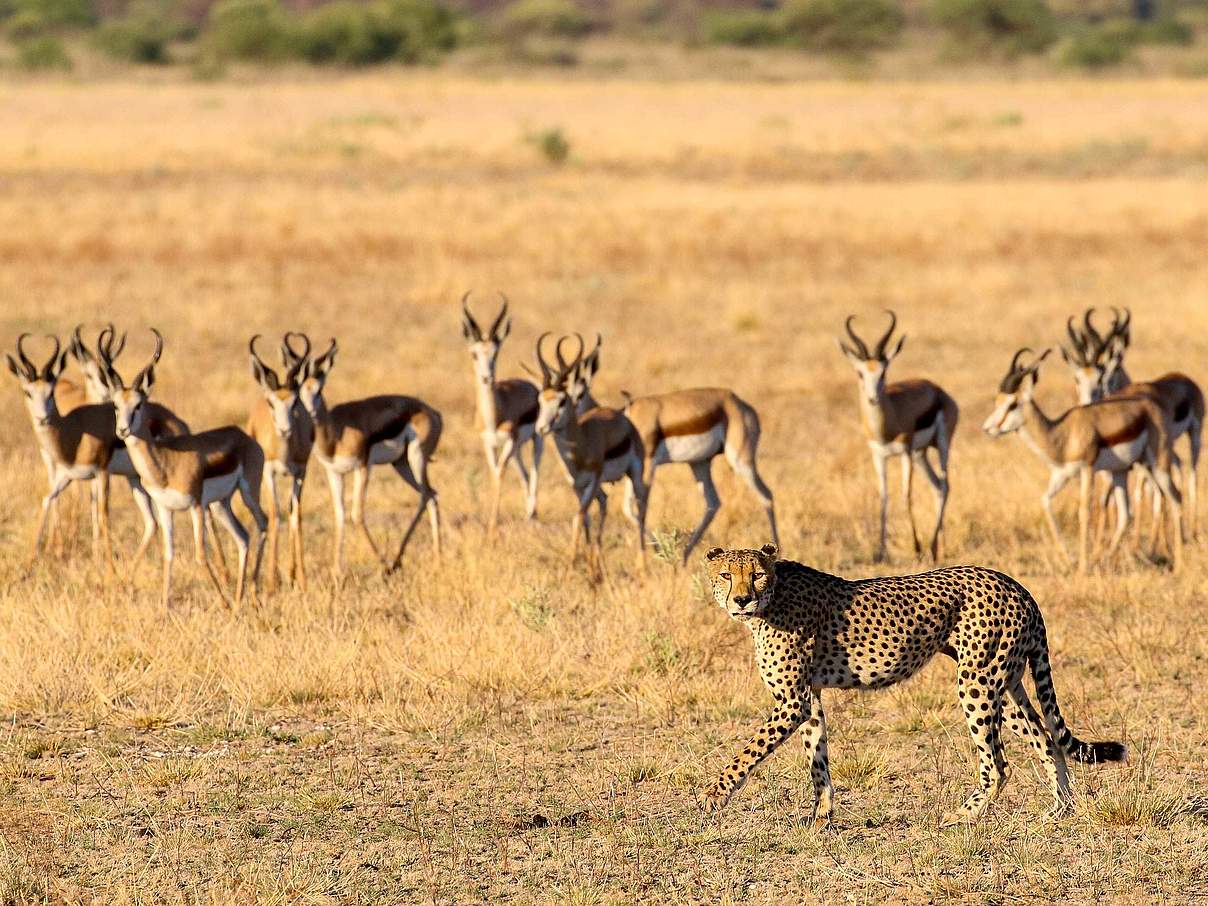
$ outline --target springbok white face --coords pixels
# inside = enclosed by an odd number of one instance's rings
[[[303,334],[287,333],[283,338],[282,351],[282,360],[287,369],[283,378],[279,377],[276,371],[264,363],[256,351],[255,345],[260,335],[253,336],[249,342],[249,352],[253,376],[259,385],[272,417],[276,433],[285,440],[291,436],[295,422],[296,408],[300,403],[298,376],[306,365],[311,347],[308,338]],[[304,352],[298,353],[292,347],[289,340],[294,336],[300,336],[305,344]]]
[[[101,363],[101,357],[112,365],[124,349],[125,341],[125,333],[115,344],[116,332],[112,323],[107,325],[98,335],[95,355],[88,348],[81,338],[82,325],[77,326],[73,334],[70,350],[85,378],[86,398],[95,403],[109,402],[111,398],[111,391]]]
[[[333,338],[327,351],[317,358],[306,363],[302,371],[304,376],[297,389],[297,395],[307,413],[314,417],[319,408],[325,383],[338,349],[337,341]]]
[[[28,334],[22,334],[18,340],[17,349],[19,361],[6,354],[9,369],[17,379],[24,396],[24,403],[35,426],[42,427],[48,426],[55,411],[54,390],[59,377],[66,365],[66,352],[60,357],[60,344],[58,338],[50,337],[55,345],[54,352],[41,369],[37,368],[24,353],[23,344]]]
[[[152,327],[156,342],[156,346],[150,361],[135,377],[128,387],[114,368],[112,359],[106,349],[98,345],[98,351],[101,357],[99,363],[106,383],[110,401],[114,408],[116,434],[122,440],[140,436],[144,425],[144,412],[149,392],[155,381],[155,367],[163,351],[163,339],[161,334]]]
[[[547,387],[540,392],[538,399],[539,409],[535,427],[537,433],[543,436],[566,429],[569,419],[575,411],[575,407],[570,390],[565,386]]]
[[[1078,404],[1083,405],[1098,401],[1103,395],[1103,385],[1107,370],[1101,363],[1081,364],[1068,356],[1064,347],[1062,350],[1063,358],[1069,366],[1074,380]]]
[[[538,413],[535,429],[538,434],[545,435],[564,430],[569,426],[569,420],[577,417],[578,404],[588,392],[599,365],[600,337],[595,348],[585,359],[583,355],[585,347],[582,337],[576,334],[580,347],[574,357],[568,360],[562,353],[563,344],[572,338],[563,336],[554,347],[558,366],[553,367],[545,360],[542,347],[548,333],[539,338],[536,351],[536,356],[542,377],[542,388],[538,397]]]
[[[1000,384],[999,391],[996,395],[994,408],[981,427],[988,436],[997,437],[1019,430],[1024,425],[1024,409],[1031,402],[1041,363],[1048,354],[1048,349],[1032,364],[1025,366],[1018,364],[1022,355],[1031,350],[1018,350],[1006,375]]]
[[[116,434],[122,441],[132,436],[138,436],[143,424],[143,412],[147,397],[146,392],[140,387],[125,388],[119,387],[110,391],[110,401],[114,407]]]
[[[500,349],[511,330],[511,319],[507,317],[508,301],[500,292],[502,302],[500,310],[488,330],[484,333],[468,307],[469,291],[462,298],[463,317],[462,329],[472,361],[476,382],[480,385],[490,387],[494,385],[496,378],[496,364]]]
[[[892,351],[886,353],[886,346],[896,326],[896,315],[890,310],[891,323],[889,328],[877,343],[871,352],[865,343],[854,331],[852,327],[853,316],[848,317],[845,324],[847,333],[851,341],[850,346],[842,340],[837,340],[838,346],[855,371],[863,398],[871,404],[876,404],[884,392],[887,370],[890,364],[900,353],[904,345],[905,334],[899,338]]]

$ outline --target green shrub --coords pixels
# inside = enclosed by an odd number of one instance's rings
[[[1189,24],[1172,16],[1168,16],[1144,22],[1132,22],[1135,32],[1135,41],[1140,44],[1155,44],[1189,46],[1195,42],[1195,31]]]
[[[303,58],[315,63],[334,63],[344,65],[366,65],[395,59],[407,62],[416,62],[452,48],[457,43],[453,15],[447,8],[431,0],[388,0],[370,5],[347,0],[338,1],[317,8],[302,18],[295,36],[295,47]]]
[[[783,37],[779,18],[769,12],[758,10],[714,10],[706,12],[702,18],[702,34],[705,41],[709,43],[749,47],[769,46],[780,42]]]
[[[1063,45],[1059,54],[1059,60],[1065,65],[1093,69],[1097,69],[1117,65],[1125,61],[1131,53],[1134,41],[1127,33],[1119,29],[1100,26],[1082,30],[1070,37]]]
[[[70,70],[73,65],[72,61],[60,39],[49,34],[20,41],[16,43],[18,65],[25,70]]]
[[[294,38],[296,48],[302,57],[313,63],[336,63],[346,65],[363,65],[391,59],[396,48],[389,34],[380,25],[371,7],[349,0],[338,1],[318,7],[301,17]]]
[[[904,16],[897,4],[891,0],[788,0],[780,13],[781,27],[787,41],[806,48],[820,51],[859,54],[895,44],[904,24]]]
[[[505,36],[513,40],[523,40],[530,37],[547,37],[570,38],[580,37],[591,31],[592,23],[590,17],[570,0],[516,0],[503,11],[502,28]]]
[[[283,9],[276,0],[220,0],[210,10],[203,38],[207,51],[220,58],[261,61],[279,60],[290,52],[290,24]]]
[[[397,44],[393,57],[404,62],[418,62],[452,50],[457,46],[459,33],[457,19],[449,8],[437,0],[383,0],[376,6],[377,14],[384,27],[397,36]]]
[[[561,128],[555,127],[541,130],[526,136],[526,140],[535,146],[541,155],[551,164],[555,166],[561,166],[569,159],[570,151],[570,143]]]
[[[1056,20],[1045,0],[933,0],[933,15],[938,24],[950,33],[954,45],[969,54],[994,47],[1011,54],[1040,52],[1051,46],[1057,38]]]
[[[16,29],[26,34],[63,26],[84,27],[95,24],[96,16],[92,0],[6,0],[0,3],[0,19],[6,20],[6,30],[13,35]]]
[[[149,64],[161,64],[169,62],[168,49],[170,42],[187,34],[188,27],[177,19],[171,6],[166,3],[144,0],[131,5],[124,16],[103,22],[95,36],[95,42],[102,51],[113,58],[130,62]]]

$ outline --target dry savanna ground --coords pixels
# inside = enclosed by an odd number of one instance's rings
[[[350,535],[351,579],[339,590],[326,577],[332,518],[322,476],[312,471],[305,494],[310,593],[287,589],[235,615],[221,609],[188,558],[187,524],[178,521],[178,606],[161,612],[155,558],[136,565],[133,583],[107,583],[88,557],[82,506],[68,493],[81,534],[23,579],[19,571],[44,478],[14,381],[0,395],[0,712],[0,899],[4,902],[523,902],[949,900],[1183,901],[1205,893],[1208,862],[1204,600],[1208,548],[1191,546],[1181,575],[1128,556],[1079,580],[1056,557],[1039,515],[1046,470],[1018,439],[989,440],[978,429],[1013,349],[1057,342],[1065,315],[1092,305],[1133,307],[1133,375],[1181,369],[1208,380],[1208,144],[1208,85],[1178,81],[919,85],[478,81],[434,74],[243,84],[3,84],[0,97],[0,336],[115,320],[132,331],[129,368],[151,348],[144,328],[156,324],[168,338],[155,393],[198,427],[242,421],[254,394],[244,349],[248,335],[295,329],[341,341],[329,399],[393,391],[420,395],[446,413],[446,431],[435,470],[449,542],[438,560],[421,531],[401,576],[382,578],[360,539]],[[785,555],[849,576],[871,574],[875,527],[871,469],[858,427],[854,382],[832,339],[849,311],[871,330],[884,306],[896,307],[909,338],[894,373],[935,378],[961,402],[945,562],[987,564],[1015,574],[1034,591],[1047,617],[1061,705],[1082,736],[1125,739],[1134,754],[1127,767],[1076,770],[1077,814],[1049,824],[1044,779],[1026,746],[1009,741],[1014,776],[993,815],[976,825],[941,830],[937,822],[973,785],[973,760],[946,662],[889,692],[826,695],[840,811],[831,829],[808,826],[809,771],[795,740],[775,755],[720,818],[702,818],[694,796],[763,718],[770,704],[754,670],[746,632],[708,602],[699,572],[655,559],[646,578],[634,569],[630,526],[617,515],[606,532],[615,589],[561,576],[571,498],[552,453],[544,464],[540,521],[522,522],[520,488],[509,475],[501,537],[484,539],[486,473],[472,422],[472,387],[455,304],[464,289],[508,291],[516,318],[500,372],[514,375],[542,329],[604,334],[600,397],[724,383],[758,406],[764,426],[760,465],[777,496]],[[664,468],[655,487],[651,523],[667,548],[694,525],[701,505],[684,467]],[[762,513],[721,462],[716,467],[724,507],[706,541],[739,547],[767,540]],[[370,491],[371,529],[392,543],[415,501],[390,471],[379,471]],[[1039,395],[1053,414],[1072,401],[1061,361],[1046,365]],[[565,166],[551,166],[528,137],[557,126],[571,146]],[[892,571],[915,571],[894,482]],[[114,520],[127,557],[137,529],[129,494],[115,486]]]

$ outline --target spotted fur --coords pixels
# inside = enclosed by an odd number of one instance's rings
[[[1044,622],[1033,596],[1011,577],[979,566],[946,568],[912,576],[845,580],[778,557],[775,544],[757,550],[710,550],[704,558],[715,600],[735,619],[745,622],[752,634],[759,670],[778,707],[704,794],[704,808],[717,811],[741,788],[754,768],[801,726],[811,764],[816,816],[829,819],[833,812],[833,791],[828,766],[825,719],[821,702],[821,688],[883,688],[912,677],[938,652],[956,660],[958,698],[980,759],[979,787],[962,806],[964,816],[983,816],[1006,782],[1007,770],[1001,737],[1002,722],[1027,740],[1047,768],[1055,803],[1052,815],[1066,814],[1071,806],[1065,756],[1084,762],[1124,761],[1127,750],[1118,742],[1085,743],[1075,738],[1063,721],[1054,691]],[[1030,667],[1040,705],[1039,713],[1028,698],[1022,680]]]

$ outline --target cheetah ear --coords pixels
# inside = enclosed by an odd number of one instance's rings
[[[775,559],[779,553],[777,545],[773,543],[767,543],[761,547],[761,551],[767,558]]]
[[[709,550],[705,555],[705,561],[711,561],[719,557],[724,553],[724,549],[720,547],[716,547]]]

